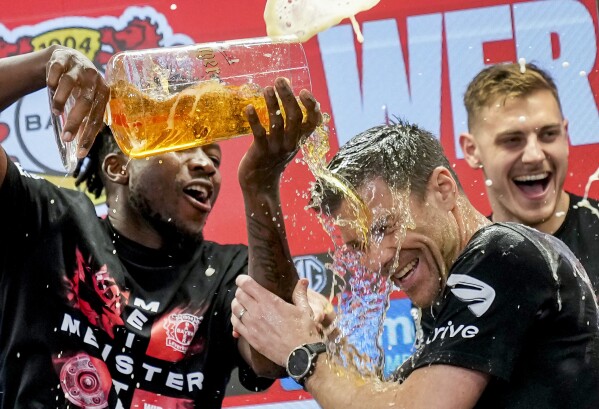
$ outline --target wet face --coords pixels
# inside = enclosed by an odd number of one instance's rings
[[[568,144],[567,121],[563,119],[558,103],[550,91],[541,90],[524,97],[509,98],[504,102],[500,100],[482,110],[473,126],[472,132],[475,146],[474,155],[483,166],[489,196],[496,221],[516,221],[532,226],[545,222],[554,216],[558,210],[566,210],[558,208],[566,196],[562,192],[568,164]]]
[[[379,178],[364,185],[358,192],[371,211],[370,234],[366,244],[357,229],[353,214],[345,201],[336,216],[340,219],[351,223],[341,223],[340,230],[344,243],[348,248],[362,251],[365,255],[365,264],[373,271],[380,271],[382,275],[390,277],[394,284],[400,288],[407,294],[414,304],[420,307],[429,307],[439,294],[445,283],[450,262],[449,250],[451,246],[447,242],[451,240],[447,230],[449,216],[440,210],[430,201],[423,202],[412,195],[393,193],[386,183]]]
[[[214,144],[176,152],[167,153],[144,159],[132,160],[128,167],[130,174],[129,185],[132,207],[162,236],[181,235],[186,238],[200,239],[202,230],[218,195],[221,183],[219,168],[222,156],[219,145]]]

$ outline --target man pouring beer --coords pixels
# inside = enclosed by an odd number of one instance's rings
[[[322,118],[316,101],[308,91],[300,91],[299,98],[306,111],[305,117],[288,83],[282,78],[263,92],[271,122],[261,122],[252,106],[245,111],[255,139],[238,168],[250,227],[250,253],[244,245],[220,245],[203,239],[202,230],[222,187],[219,166],[223,159],[219,146],[215,143],[136,160],[123,155],[106,127],[98,134],[109,89],[92,63],[75,50],[54,46],[44,50],[0,60],[0,105],[3,109],[22,96],[48,85],[55,90],[54,107],[59,112],[74,88],[78,97],[61,136],[72,141],[85,117],[90,125],[80,140],[80,157],[87,160],[78,170],[78,182],[96,195],[106,192],[108,211],[106,219],[98,219],[91,201],[81,193],[57,187],[26,172],[0,148],[0,214],[4,238],[0,258],[0,406],[8,408],[31,407],[132,408],[145,406],[220,408],[232,368],[239,367],[241,383],[252,390],[263,389],[273,381],[257,376],[276,377],[284,371],[248,346],[247,342],[231,337],[230,306],[235,290],[235,277],[247,273],[285,299],[289,299],[297,278],[286,243],[278,192],[278,182],[287,160],[295,154],[299,138],[312,132]],[[274,169],[260,167],[265,162],[280,164]],[[253,249],[260,247],[261,257],[253,257]]]

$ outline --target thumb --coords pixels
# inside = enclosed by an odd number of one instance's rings
[[[292,297],[293,304],[300,308],[303,311],[308,313],[312,318],[313,314],[312,308],[309,305],[307,293],[308,284],[309,284],[308,280],[304,278],[299,280],[297,282],[293,292]]]

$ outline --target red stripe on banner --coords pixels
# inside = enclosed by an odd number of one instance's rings
[[[280,381],[276,381],[267,391],[259,393],[254,393],[243,395],[229,396],[224,398],[223,407],[232,407],[236,406],[249,405],[273,403],[295,401],[312,399],[312,397],[309,393],[302,390],[290,391],[284,390],[281,385]]]

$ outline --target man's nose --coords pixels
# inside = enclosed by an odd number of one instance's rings
[[[536,163],[545,159],[545,155],[543,151],[542,145],[539,143],[538,139],[536,135],[528,138],[523,154],[522,159],[523,163]]]
[[[204,151],[201,147],[193,148],[187,151],[187,153],[189,156],[187,163],[191,171],[201,171],[209,175],[216,174],[217,168],[212,160]]]
[[[370,271],[379,272],[379,273],[387,275],[389,272],[391,262],[390,255],[385,251],[377,245],[371,245],[368,250],[366,255],[367,259],[367,266]]]

